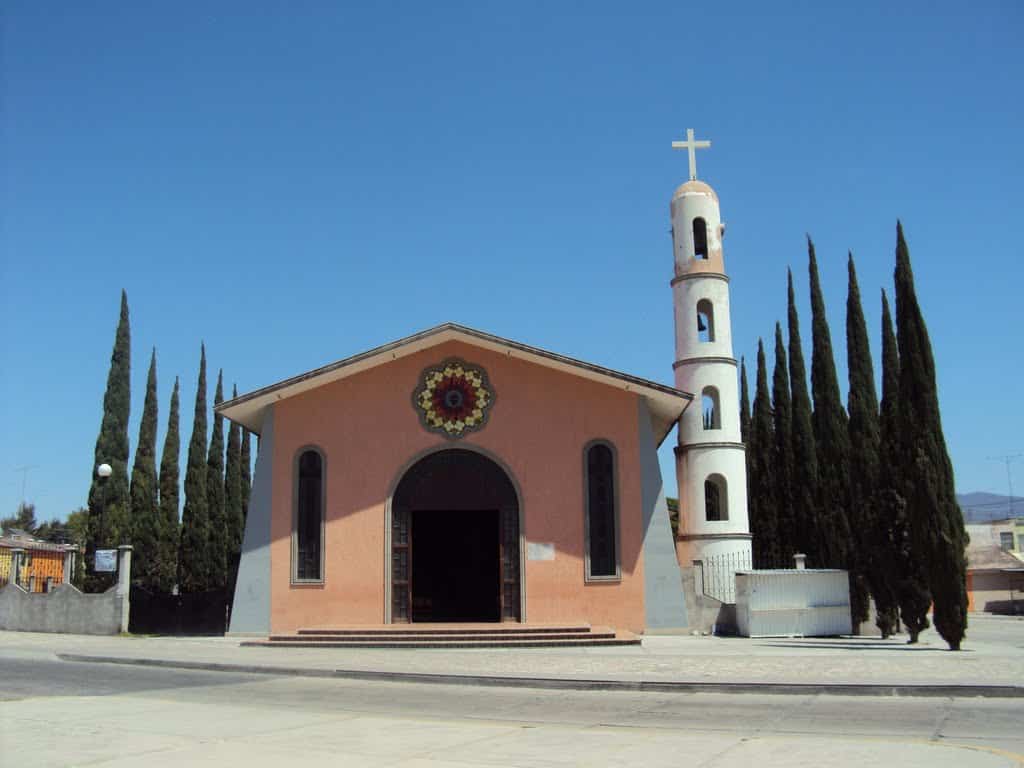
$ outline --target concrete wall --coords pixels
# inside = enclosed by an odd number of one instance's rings
[[[967,585],[969,601],[969,610],[973,611],[1017,615],[1024,613],[1024,574],[998,571],[970,571],[968,575]]]
[[[644,535],[643,543],[644,573],[645,633],[669,632],[686,628],[688,624],[687,604],[684,598],[680,567],[676,557],[673,537],[657,453],[657,448],[651,426],[650,413],[645,400],[638,399],[638,422],[642,492],[641,501]]]
[[[801,636],[827,636],[848,635],[852,632],[850,608],[848,572],[841,570],[756,570],[736,574],[736,606],[737,622],[740,635],[747,637]]]
[[[108,635],[127,631],[128,617],[128,593],[120,593],[116,584],[103,594],[85,594],[69,584],[60,584],[48,593],[30,593],[16,585],[9,584],[0,589],[0,630]]]
[[[703,594],[699,569],[691,565],[680,569],[688,622],[687,629],[692,634],[733,636],[738,633],[735,604],[724,603],[710,596]]]
[[[271,509],[274,443],[274,409],[271,405],[267,410],[262,425],[238,572],[230,619],[229,634],[242,635],[265,635],[270,633],[270,579]]]

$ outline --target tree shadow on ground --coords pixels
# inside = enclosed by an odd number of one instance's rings
[[[781,648],[809,648],[823,650],[837,649],[862,651],[893,650],[904,650],[910,652],[939,651],[947,651],[944,646],[921,643],[910,645],[904,640],[886,641],[879,639],[859,641],[853,638],[837,638],[805,639],[804,638],[784,639],[757,642],[758,646]],[[971,652],[970,649],[962,649],[962,652]]]

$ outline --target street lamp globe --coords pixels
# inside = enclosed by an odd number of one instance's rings
[[[97,468],[97,474],[101,479],[105,479],[109,477],[112,473],[112,469],[110,465],[106,463],[101,463]]]

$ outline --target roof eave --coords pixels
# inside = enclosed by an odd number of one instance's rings
[[[635,393],[646,398],[652,413],[652,421],[658,445],[662,443],[693,398],[692,394],[668,386],[538,348],[516,342],[453,323],[446,323],[236,397],[215,407],[215,412],[241,425],[251,432],[259,434],[266,409],[277,402],[451,340],[459,340],[494,351],[501,351],[510,356],[521,355],[523,359],[595,380]],[[656,412],[661,417],[655,421]]]

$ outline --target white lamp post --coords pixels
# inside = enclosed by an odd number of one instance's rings
[[[103,490],[101,495],[100,518],[99,534],[97,544],[100,546],[104,545],[106,532],[104,522],[106,499],[107,480],[112,475],[112,467],[106,463],[102,463],[96,468],[96,472]]]

